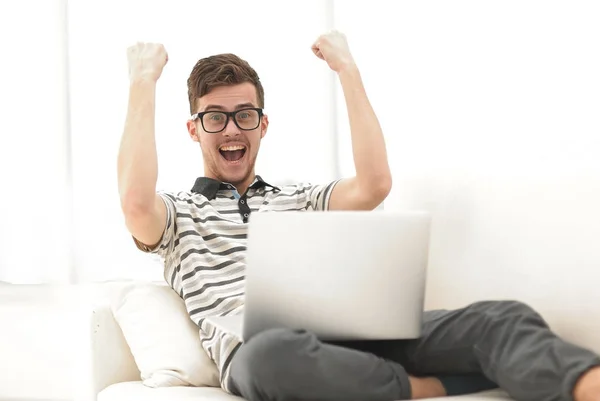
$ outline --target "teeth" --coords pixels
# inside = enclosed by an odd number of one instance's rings
[[[225,151],[232,151],[241,150],[245,149],[245,146],[237,145],[235,146],[224,146],[220,148],[220,150]]]

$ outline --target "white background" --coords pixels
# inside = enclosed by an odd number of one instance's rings
[[[160,265],[135,250],[125,230],[119,208],[116,181],[116,159],[127,100],[126,47],[139,39],[164,42],[171,57],[159,84],[157,128],[160,169],[159,188],[188,190],[203,168],[200,152],[184,130],[188,107],[185,82],[196,60],[211,53],[232,51],[247,59],[258,71],[264,83],[271,126],[259,159],[258,172],[269,180],[324,180],[353,173],[347,118],[336,78],[309,50],[316,35],[334,26],[347,33],[371,100],[384,128],[395,183],[385,209],[427,209],[433,214],[428,306],[455,305],[482,298],[518,298],[549,309],[569,308],[580,325],[591,305],[600,301],[597,289],[600,264],[600,117],[600,6],[594,1],[527,1],[285,2],[220,2],[186,1],[172,2],[115,2],[70,2],[67,37],[59,2],[30,1],[0,4],[0,27],[3,46],[0,100],[4,116],[0,121],[0,280],[15,282],[82,281],[127,278],[161,279]],[[69,43],[67,67],[65,40]]]

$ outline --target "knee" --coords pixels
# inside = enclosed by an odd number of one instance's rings
[[[487,301],[474,304],[473,309],[480,315],[482,319],[491,324],[495,323],[504,325],[508,323],[519,323],[526,322],[538,326],[548,327],[548,325],[537,311],[529,305],[523,302],[514,300],[504,300],[502,301]]]
[[[251,338],[240,350],[242,363],[252,368],[253,371],[258,372],[266,369],[279,371],[289,365],[290,358],[296,359],[310,351],[310,348],[315,346],[319,343],[314,335],[303,330],[279,329],[280,328],[267,330]]]
[[[301,330],[279,329],[271,329],[254,336],[238,350],[232,362],[230,375],[233,386],[241,396],[251,401],[266,396],[274,396],[283,392],[292,385],[294,375],[292,371],[297,366],[302,364],[301,358],[308,355],[312,349],[318,346],[318,341],[313,334]],[[291,383],[286,383],[287,378],[292,379]]]
[[[510,300],[506,301],[497,301],[496,306],[498,309],[500,315],[503,315],[533,318],[541,318],[538,312],[529,305],[523,302],[514,300]]]

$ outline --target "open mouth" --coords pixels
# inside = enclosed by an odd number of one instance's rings
[[[228,146],[222,146],[219,148],[219,152],[226,161],[233,163],[240,162],[246,152],[246,147],[242,145],[232,145]]]

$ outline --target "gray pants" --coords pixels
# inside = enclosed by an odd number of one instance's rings
[[[592,352],[562,340],[552,333],[541,316],[525,304],[511,301],[478,302],[459,310],[426,312],[422,337],[414,340],[378,341],[327,343],[319,341],[313,334],[300,330],[273,329],[257,335],[239,349],[232,360],[229,385],[234,393],[252,401],[386,401],[411,399],[411,392],[408,375],[439,377],[450,392],[456,394],[473,392],[499,386],[518,401],[572,401],[572,390],[578,378],[591,367],[600,366],[600,358]]]

